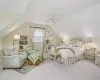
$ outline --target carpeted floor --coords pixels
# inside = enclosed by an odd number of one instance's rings
[[[37,66],[32,65],[29,65],[26,63],[19,69],[13,69],[16,71],[20,73],[25,74],[32,70],[32,69]]]
[[[43,64],[39,64],[41,65],[34,68],[26,74],[23,74],[25,75],[19,73],[14,70],[4,70],[0,75],[0,80],[100,80],[100,67],[96,65],[92,62],[87,60],[82,60],[78,62],[75,64],[73,64],[67,67],[64,65],[57,62],[46,60],[48,61],[43,62]]]

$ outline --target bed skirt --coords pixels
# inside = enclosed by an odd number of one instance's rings
[[[72,57],[66,58],[68,59],[62,58],[61,57],[61,62],[65,64],[65,63],[68,65],[76,63],[76,62],[84,59],[84,54],[79,54],[81,55],[76,55]],[[68,63],[66,63],[66,62],[67,62]]]

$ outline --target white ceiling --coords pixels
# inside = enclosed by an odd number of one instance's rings
[[[27,0],[0,0],[0,14],[3,13],[8,12],[6,13],[11,12],[22,14],[23,12],[24,14],[27,4]]]
[[[43,24],[45,23],[50,25],[54,30],[57,33],[62,36],[75,37],[83,36],[88,35],[86,34],[90,32],[94,36],[99,36],[99,32],[100,20],[100,0],[8,0],[2,0],[0,3],[0,13],[4,13],[11,12],[17,13],[24,16],[25,21],[29,21],[38,23]],[[62,19],[58,21],[57,20],[55,24],[51,23],[52,22],[46,23],[46,21],[52,16],[54,16],[58,18],[60,18]]]

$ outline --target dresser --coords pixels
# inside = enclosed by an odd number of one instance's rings
[[[0,73],[3,69],[3,65],[1,55],[0,58]]]
[[[86,49],[84,55],[85,58],[88,59],[95,60],[95,52],[96,48],[89,48],[91,49]]]

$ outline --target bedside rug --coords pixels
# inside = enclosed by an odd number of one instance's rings
[[[13,69],[16,71],[20,73],[25,74],[32,70],[35,66],[36,67],[37,66],[25,64],[19,69]]]

